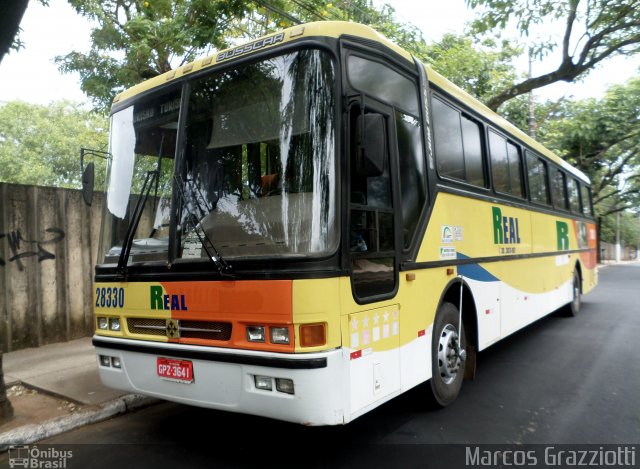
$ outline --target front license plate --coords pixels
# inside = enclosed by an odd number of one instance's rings
[[[157,375],[162,378],[167,380],[184,383],[191,383],[194,381],[193,372],[193,366],[191,361],[157,357]]]

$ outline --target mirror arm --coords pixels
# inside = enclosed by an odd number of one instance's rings
[[[99,157],[107,160],[112,159],[112,155],[109,152],[81,147],[80,152],[80,157],[82,180],[82,194],[86,205],[91,206],[93,197],[94,183],[94,174],[95,168],[93,162],[88,163],[86,169],[84,161],[85,156],[90,156]]]
[[[102,158],[108,160],[113,158],[110,152],[92,149],[88,148],[82,147],[80,149],[80,155],[81,171],[84,171],[84,156],[94,156]]]

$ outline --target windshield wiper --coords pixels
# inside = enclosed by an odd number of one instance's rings
[[[131,218],[131,222],[128,227],[123,244],[123,246],[118,263],[118,270],[124,272],[126,267],[133,242],[134,236],[136,231],[149,195],[156,179],[159,178],[159,171],[157,168],[156,170],[147,172],[143,185]]]
[[[200,243],[204,249],[208,257],[214,264],[217,268],[218,272],[223,276],[231,276],[231,267],[220,254],[202,227],[200,222],[212,209],[206,201],[205,197],[197,190],[187,186],[180,176],[174,176],[175,182],[181,202],[187,213],[187,223],[190,224]],[[198,213],[193,213],[197,210]]]

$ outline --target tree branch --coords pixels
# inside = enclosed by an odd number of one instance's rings
[[[569,13],[567,17],[566,26],[562,44],[562,60],[570,59],[569,52],[569,47],[570,39],[572,32],[573,28],[573,24],[576,18],[577,12],[577,8],[580,0],[572,0],[571,3]]]

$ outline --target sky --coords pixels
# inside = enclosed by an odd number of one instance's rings
[[[37,2],[31,1],[21,24],[21,38],[26,48],[6,55],[0,64],[0,103],[15,100],[21,100],[37,104],[43,104],[64,99],[81,102],[89,101],[80,89],[78,74],[61,74],[53,61],[56,56],[65,54],[73,50],[89,51],[90,25],[87,20],[77,15],[65,0],[50,0],[49,7],[44,7]],[[396,9],[398,21],[412,22],[421,29],[427,42],[437,41],[446,32],[462,33],[465,23],[473,18],[473,13],[467,9],[463,0],[380,0],[375,0],[376,4],[389,3]],[[580,99],[592,96],[599,97],[610,84],[622,83],[632,76],[637,76],[640,59],[634,60],[620,58],[607,61],[606,67],[595,69],[584,82],[574,84],[558,83],[535,92],[543,99],[557,99],[563,96],[573,96]],[[540,73],[553,66],[551,61],[541,64],[534,64],[534,74]]]

